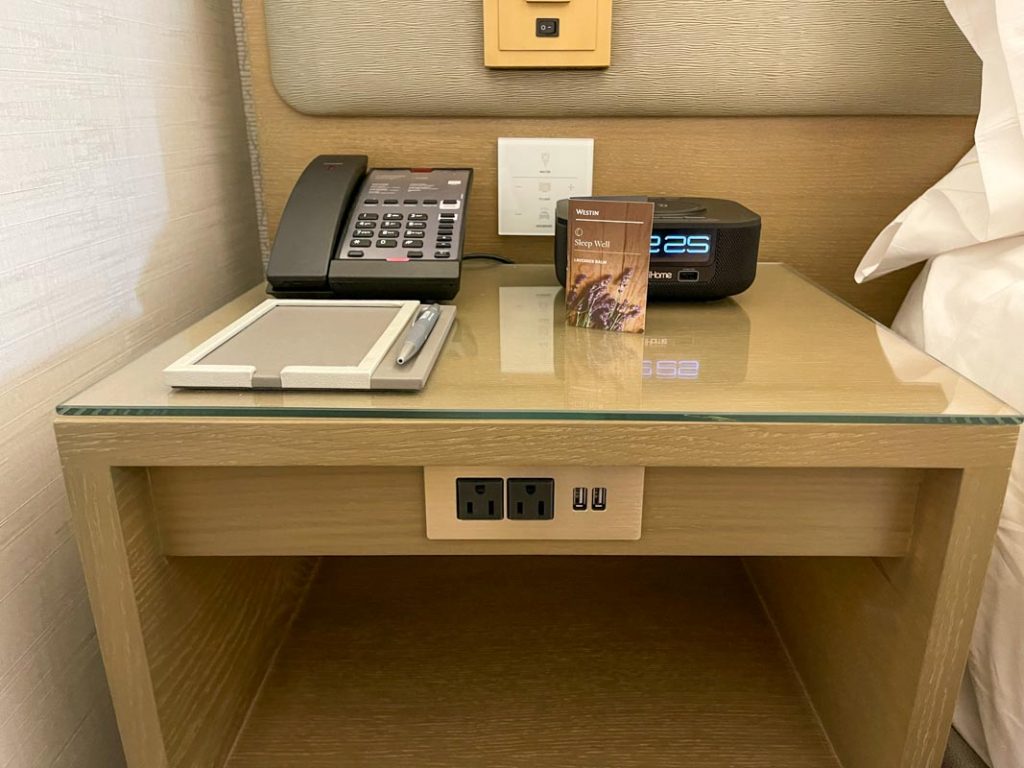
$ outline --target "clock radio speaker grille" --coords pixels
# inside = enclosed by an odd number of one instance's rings
[[[755,279],[757,262],[756,256],[759,244],[760,228],[761,227],[725,228],[718,230],[712,273],[704,284],[694,285],[692,298],[706,298],[710,299],[737,294],[747,289]]]

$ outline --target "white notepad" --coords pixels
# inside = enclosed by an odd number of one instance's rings
[[[422,389],[439,354],[454,319],[455,307],[442,307],[441,316],[419,354],[408,365],[399,367],[394,361],[399,346],[421,305],[415,301],[267,300],[163,370],[166,383],[174,387],[268,389]]]

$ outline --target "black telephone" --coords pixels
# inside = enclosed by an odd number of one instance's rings
[[[466,208],[472,176],[472,169],[367,169],[368,159],[365,155],[323,155],[314,159],[302,173],[290,196],[280,221],[267,269],[270,294],[286,298],[341,298],[452,299],[458,292],[461,273],[461,259]]]

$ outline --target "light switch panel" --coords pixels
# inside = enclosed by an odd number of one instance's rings
[[[611,64],[611,18],[612,0],[483,0],[485,66],[495,68],[604,68]]]
[[[594,139],[498,138],[498,177],[499,235],[554,235],[555,205],[559,199],[592,195]]]

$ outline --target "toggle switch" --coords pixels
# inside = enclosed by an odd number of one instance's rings
[[[536,21],[536,37],[559,37],[559,18],[538,18]]]
[[[492,68],[530,68],[539,69],[578,68],[601,68],[609,66],[611,58],[611,30],[612,0],[484,0],[484,64]]]

